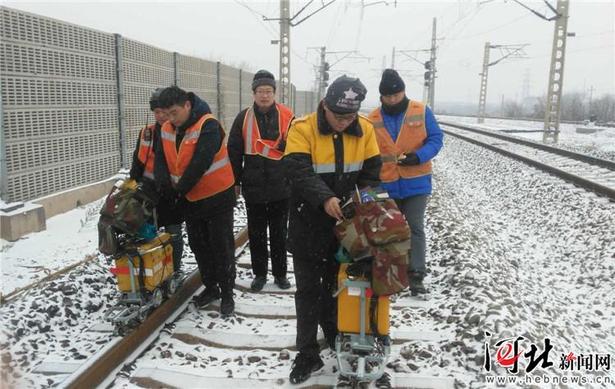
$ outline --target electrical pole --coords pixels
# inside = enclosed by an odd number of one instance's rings
[[[284,104],[291,106],[291,84],[290,61],[291,50],[290,49],[290,28],[298,25],[335,2],[337,0],[331,0],[325,4],[323,1],[322,6],[297,22],[293,22],[312,2],[311,0],[297,12],[294,16],[290,17],[290,0],[280,0],[280,18],[272,18],[262,17],[266,21],[279,21],[280,27],[280,38],[279,43],[280,47],[279,54],[279,91],[278,100]]]
[[[551,61],[545,114],[543,140],[545,142],[557,142],[559,133],[560,116],[561,100],[563,84],[563,78],[566,44],[569,0],[557,0],[556,10],[555,11],[558,15],[555,23],[553,40]]]
[[[428,104],[432,110],[435,110],[435,91],[436,67],[436,18],[433,18],[432,29],[432,36],[430,58],[431,69],[429,83]]]
[[[485,42],[484,55],[482,71],[479,75],[481,76],[481,81],[478,112],[477,117],[478,123],[483,123],[485,118],[486,102],[487,89],[488,69],[491,66],[495,65],[505,59],[510,57],[513,58],[525,58],[525,53],[522,49],[529,44],[507,45],[491,45],[490,42]],[[500,49],[502,57],[490,63],[490,49]]]
[[[318,92],[318,96],[317,100],[319,103],[324,96],[327,80],[324,78],[328,78],[328,74],[327,72],[328,68],[328,64],[326,62],[326,47],[322,46],[320,49],[320,60],[319,73]]]
[[[279,54],[279,94],[278,99],[284,104],[289,106],[290,102],[290,86],[291,88],[290,60],[290,0],[280,0],[280,31]]]
[[[391,65],[391,69],[394,69],[395,67],[395,63],[396,49],[394,46],[392,49]]]
[[[592,110],[593,92],[594,88],[593,85],[591,85],[589,90],[589,94],[588,111],[588,115],[591,121],[592,114]]]
[[[483,123],[484,121],[486,105],[486,99],[487,85],[489,64],[490,48],[490,42],[485,42],[484,55],[482,71],[480,74],[481,78],[478,113],[478,123]]]

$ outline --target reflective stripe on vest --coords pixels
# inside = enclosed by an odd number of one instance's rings
[[[335,163],[325,163],[321,164],[312,164],[315,173],[319,174],[330,173],[335,173]],[[363,165],[363,161],[359,162],[353,163],[345,163],[343,167],[343,173],[349,173],[359,171],[361,170]]]
[[[205,176],[225,167],[230,161],[228,157],[228,156],[211,164],[207,171],[202,175]],[[172,175],[171,174],[171,179],[174,184],[176,184],[179,182],[180,176]]]
[[[398,165],[399,157],[403,154],[416,151],[421,147],[427,136],[424,120],[425,114],[425,107],[421,102],[410,101],[406,112],[396,141],[393,140],[385,127],[380,108],[376,109],[370,113],[369,117],[374,125],[383,163],[380,175],[381,182],[393,182],[403,178],[412,178],[431,174],[432,170],[431,160],[414,166],[408,166]]]
[[[170,122],[164,124],[161,131],[162,144],[165,157],[173,185],[177,185],[181,177],[190,163],[196,149],[197,141],[201,134],[201,129],[206,120],[215,118],[210,114],[205,114],[197,122],[187,129],[178,150],[176,146],[176,133],[174,128]],[[186,194],[186,198],[190,201],[196,201],[210,197],[231,187],[234,183],[234,178],[230,162],[226,145],[224,142],[224,132],[220,126],[223,141],[219,151],[215,155],[212,163],[192,189]]]
[[[274,103],[278,112],[278,125],[279,135],[276,140],[270,140],[262,139],[253,107],[249,107],[246,112],[244,119],[242,130],[244,141],[244,154],[249,155],[259,155],[269,159],[280,160],[285,152],[278,149],[280,142],[285,139],[288,128],[293,117],[292,111],[282,104]]]
[[[138,158],[140,162],[144,165],[144,169],[143,176],[149,179],[154,179],[154,163],[155,159],[153,146],[153,142],[155,131],[155,125],[149,125],[141,130],[139,136],[139,143]]]

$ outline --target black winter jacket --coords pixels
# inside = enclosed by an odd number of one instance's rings
[[[157,219],[158,226],[165,226],[179,224],[183,221],[182,213],[176,207],[176,203],[175,199],[155,193],[154,197],[157,201],[156,205]],[[141,129],[133,155],[133,159],[130,173],[130,177],[138,182],[142,182],[144,190],[148,192],[152,191],[156,191],[155,185],[150,179],[143,177],[145,166],[138,157],[141,139],[141,133],[144,129]],[[156,122],[152,134],[152,145],[154,153],[158,152],[156,140],[160,137],[161,125]]]
[[[154,172],[157,187],[163,196],[174,198],[177,204],[186,220],[206,218],[225,212],[234,207],[236,200],[234,192],[232,187],[211,197],[193,202],[187,200],[185,196],[198,182],[204,173],[211,165],[215,156],[222,144],[224,135],[218,120],[208,120],[203,124],[200,135],[197,141],[196,148],[192,159],[175,188],[172,187],[168,166],[163,152],[156,153]],[[204,115],[211,112],[209,105],[191,92],[189,93],[192,109],[189,119],[176,129],[176,146],[178,150],[186,130]],[[163,150],[161,137],[156,138],[156,150]]]
[[[295,120],[289,131],[286,154],[283,160],[287,176],[291,183],[292,193],[290,203],[288,248],[293,253],[308,253],[311,258],[322,258],[329,257],[337,246],[333,230],[336,220],[324,212],[324,203],[328,198],[337,197],[343,201],[348,199],[355,187],[378,186],[380,182],[379,175],[382,164],[374,130],[369,120],[363,118],[355,120],[342,134],[335,133],[326,121],[321,103],[315,119],[310,115],[305,118]],[[344,143],[345,137],[349,143],[362,144],[362,149],[351,150]],[[333,156],[321,151],[332,143]],[[363,155],[362,161],[350,161],[350,155]],[[349,169],[350,162],[359,162],[360,168]],[[318,162],[324,162],[320,168],[330,171],[316,172]],[[308,150],[314,150],[320,155],[316,155]],[[355,138],[364,138],[361,142]]]
[[[284,173],[282,161],[273,160],[257,155],[244,155],[243,123],[247,112],[245,108],[236,117],[233,123],[228,142],[228,150],[236,180],[236,185],[241,185],[243,195],[247,203],[264,203],[282,200],[290,197],[290,185]],[[279,137],[278,111],[274,105],[267,113],[261,113],[255,104],[253,107],[262,139],[275,140]]]

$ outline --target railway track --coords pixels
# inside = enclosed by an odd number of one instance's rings
[[[252,293],[249,289],[250,269],[249,254],[239,256],[237,264],[238,277],[236,283],[236,316],[222,319],[217,312],[217,302],[205,310],[197,310],[190,302],[192,295],[200,290],[201,285],[198,270],[192,273],[177,293],[149,315],[147,319],[132,332],[123,337],[114,336],[112,327],[103,322],[89,330],[108,333],[108,342],[95,354],[84,361],[45,361],[36,368],[36,373],[54,376],[60,387],[73,388],[139,385],[146,387],[290,387],[287,377],[295,351],[295,326],[294,288],[282,291],[269,282],[260,293]],[[448,333],[435,331],[428,324],[410,320],[410,325],[404,325],[409,312],[430,309],[430,301],[402,296],[392,303],[392,357],[400,355],[408,342],[422,342],[435,344],[454,336]],[[454,377],[433,376],[400,372],[388,369],[393,387],[453,388]],[[334,386],[337,381],[334,354],[326,349],[324,353],[325,367],[302,386]],[[199,369],[190,368],[158,356],[172,353],[182,355],[191,355],[190,360],[208,363],[209,368]],[[256,360],[264,361],[269,358],[273,360],[266,373],[243,369],[241,364],[249,365]],[[243,229],[235,237],[237,253],[241,254],[247,242],[247,230]],[[291,260],[289,260],[289,278],[294,285]],[[232,365],[232,369],[224,369]]]
[[[596,193],[605,196],[615,202],[615,162],[597,158],[550,146],[527,140],[500,134],[494,131],[488,131],[445,121],[440,121],[443,131],[447,134],[489,149],[521,161]]]

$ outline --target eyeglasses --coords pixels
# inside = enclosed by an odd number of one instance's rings
[[[351,114],[347,114],[341,115],[343,114],[337,114],[331,111],[330,111],[333,115],[336,121],[341,122],[350,122],[354,121],[357,117],[357,114],[355,113]]]
[[[264,96],[269,96],[274,94],[274,91],[272,90],[267,90],[261,91],[263,90],[257,90],[259,91],[255,91],[256,96],[257,95]]]

